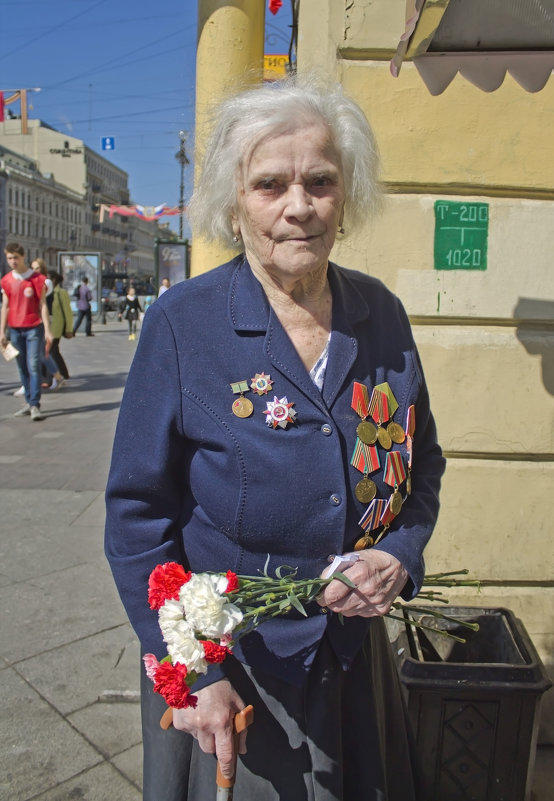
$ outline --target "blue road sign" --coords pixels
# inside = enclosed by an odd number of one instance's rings
[[[105,150],[113,150],[115,147],[115,141],[114,137],[103,137],[102,140],[102,149]]]

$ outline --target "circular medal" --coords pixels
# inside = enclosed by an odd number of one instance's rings
[[[389,450],[392,445],[392,441],[391,437],[386,429],[380,426],[377,430],[377,438],[380,444],[385,450]]]
[[[402,506],[402,498],[401,493],[395,490],[392,495],[390,501],[390,508],[392,512],[395,516],[398,515],[401,510]]]
[[[234,401],[232,405],[232,410],[235,415],[240,418],[246,418],[250,416],[253,412],[254,407],[251,401],[247,398],[243,397],[240,397]]]
[[[357,499],[362,503],[369,503],[375,498],[377,490],[376,484],[370,479],[364,476],[357,484],[354,491]]]
[[[406,437],[404,430],[400,424],[391,421],[387,427],[387,431],[393,443],[399,444],[403,443]]]
[[[368,535],[366,535],[355,542],[354,549],[356,551],[362,550],[373,545],[374,541],[372,537]]]
[[[377,440],[378,433],[376,428],[370,421],[363,420],[357,427],[356,431],[357,435],[362,442],[367,445],[373,445]]]

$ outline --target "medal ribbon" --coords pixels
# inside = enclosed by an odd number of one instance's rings
[[[353,386],[351,406],[358,415],[363,419],[367,418],[369,406],[369,396],[367,387],[359,382],[354,382]]]
[[[376,423],[380,424],[389,419],[389,408],[388,397],[386,393],[374,388],[369,405],[369,412],[371,416]]]
[[[392,451],[386,454],[386,458],[384,474],[384,481],[389,485],[395,487],[399,486],[406,478],[406,471],[403,458],[400,451]]]
[[[249,386],[247,380],[235,382],[230,384],[233,394],[241,394],[249,391]]]
[[[359,524],[364,531],[372,531],[380,525],[381,516],[383,515],[386,503],[385,499],[377,499],[372,500],[359,522]]]
[[[357,437],[356,444],[350,462],[350,464],[364,474],[371,473],[380,468],[380,463],[378,451],[376,447],[365,444]]]
[[[396,516],[392,511],[391,506],[391,499],[390,497],[386,503],[386,506],[381,516],[380,520],[380,524],[385,525],[383,526],[388,526]]]

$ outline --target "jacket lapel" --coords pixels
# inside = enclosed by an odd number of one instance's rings
[[[294,347],[269,303],[261,286],[244,258],[239,257],[229,292],[231,321],[236,331],[265,332],[264,350],[273,368],[283,375],[314,403],[325,412],[332,406],[357,356],[358,350],[353,324],[369,315],[367,304],[345,276],[346,272],[329,263],[329,278],[333,295],[333,326],[328,361],[322,395],[311,379]]]

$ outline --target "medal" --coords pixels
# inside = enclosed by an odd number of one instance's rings
[[[274,382],[270,380],[270,375],[266,375],[263,371],[262,373],[256,373],[255,375],[251,380],[250,388],[260,396],[269,392],[272,388]]]
[[[358,415],[362,418],[362,422],[358,426],[356,432],[359,439],[367,445],[373,445],[377,440],[377,429],[372,423],[366,420],[369,410],[369,396],[367,387],[359,382],[354,382],[353,387],[351,406]]]
[[[377,491],[377,488],[374,482],[368,478],[368,474],[380,468],[380,462],[378,452],[376,447],[364,443],[362,439],[358,437],[350,462],[350,464],[363,473],[363,478],[359,481],[354,490],[356,498],[362,503],[368,503],[374,499]]]
[[[367,477],[363,477],[357,484],[354,490],[356,498],[362,503],[368,503],[375,498],[377,491],[376,485],[372,480]]]
[[[242,396],[234,401],[232,405],[232,410],[235,415],[240,418],[246,418],[250,416],[253,412],[253,406],[252,402],[248,399]]]
[[[232,405],[232,411],[238,418],[248,418],[253,412],[254,407],[251,401],[243,396],[243,393],[248,391],[249,387],[247,381],[243,379],[243,381],[234,382],[230,384],[233,394],[240,394],[240,397],[235,400]]]
[[[357,551],[365,549],[372,546],[374,542],[373,538],[369,535],[366,534],[361,538],[357,540],[354,546],[354,550]]]
[[[387,431],[393,443],[397,444],[401,444],[405,441],[406,437],[404,430],[401,425],[395,422],[391,422],[387,427]]]
[[[385,450],[389,450],[392,446],[392,440],[390,435],[387,430],[381,425],[390,418],[389,405],[389,395],[381,388],[386,385],[382,385],[374,388],[372,394],[369,405],[369,413],[378,426],[377,431],[377,438],[380,444]]]
[[[295,423],[296,412],[292,409],[293,403],[289,403],[286,396],[280,399],[274,396],[274,401],[266,403],[267,408],[264,412],[267,424],[275,429],[278,426],[284,429],[289,422]]]
[[[411,472],[413,455],[413,436],[415,432],[415,406],[411,405],[408,409],[406,423],[406,444],[408,460],[408,473],[406,481],[406,490],[408,495],[411,494],[412,486]]]
[[[373,445],[377,441],[378,433],[377,428],[370,422],[364,419],[358,426],[356,430],[357,435],[361,441],[367,445]]]
[[[377,438],[380,444],[385,450],[389,450],[392,446],[392,440],[390,435],[387,429],[381,426],[379,426],[377,430]]]

